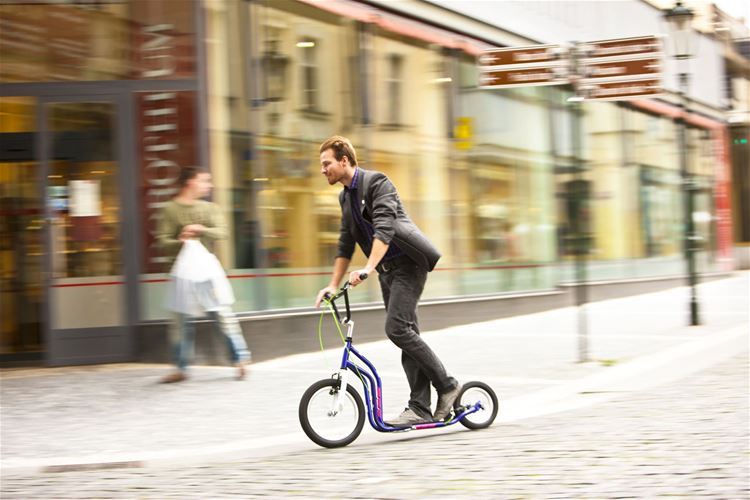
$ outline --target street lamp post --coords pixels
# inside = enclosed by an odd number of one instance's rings
[[[573,179],[568,185],[568,203],[574,209],[570,210],[572,235],[573,251],[575,258],[575,297],[577,309],[578,341],[578,363],[584,363],[590,361],[588,351],[588,324],[586,310],[588,300],[587,277],[587,259],[590,247],[588,204],[588,185],[584,176],[585,165],[582,156],[582,126],[583,114],[582,103],[584,99],[581,93],[580,83],[581,63],[581,55],[578,42],[571,42],[570,47],[570,69],[573,94],[567,101],[569,111],[571,128],[571,148]]]
[[[664,10],[663,15],[669,27],[673,53],[673,57],[677,59],[681,113],[677,120],[678,128],[678,141],[680,164],[680,170],[684,191],[685,221],[684,250],[688,271],[688,280],[690,291],[690,326],[700,325],[696,287],[697,282],[695,257],[697,241],[693,214],[694,206],[695,180],[688,167],[688,140],[686,126],[686,120],[688,113],[688,99],[689,76],[687,69],[688,60],[692,57],[692,27],[691,22],[694,16],[692,9],[685,7],[682,1],[678,0],[673,8]]]

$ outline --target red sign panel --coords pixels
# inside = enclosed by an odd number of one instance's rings
[[[179,92],[145,92],[137,94],[138,126],[139,148],[141,163],[142,193],[142,217],[144,232],[144,273],[167,272],[171,259],[156,241],[163,205],[178,193],[177,180],[182,167],[198,164],[197,138],[195,122],[195,114],[197,93],[193,91],[181,91]]]
[[[733,242],[730,185],[730,173],[731,163],[729,157],[729,139],[726,126],[714,130],[715,157],[719,160],[715,162],[715,193],[717,228],[717,242],[719,257],[721,261],[722,270],[727,271],[733,269],[732,252]]]
[[[589,42],[585,44],[588,49],[586,56],[588,58],[600,58],[620,56],[635,56],[659,53],[661,52],[661,44],[659,40],[656,36],[644,36],[644,37],[604,40]]]
[[[517,47],[512,47],[492,50],[484,52],[479,58],[479,65],[483,68],[505,65],[533,65],[539,63],[553,62],[559,60],[561,55],[561,47],[558,45],[535,45],[537,46]]]
[[[613,62],[611,61],[597,61],[592,63],[584,62],[582,69],[582,77],[585,79],[613,79],[632,78],[638,76],[654,76],[659,75],[661,68],[661,60],[658,58],[648,58],[644,59],[631,59]]]
[[[662,92],[661,80],[656,78],[650,79],[633,80],[613,82],[597,82],[593,81],[583,83],[580,88],[586,99],[599,100],[622,100],[643,97],[651,97]]]
[[[536,68],[503,69],[481,72],[479,86],[482,88],[490,88],[549,85],[562,84],[566,82],[564,68],[560,67],[540,67]]]

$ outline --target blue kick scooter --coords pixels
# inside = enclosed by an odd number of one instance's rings
[[[341,364],[338,370],[332,377],[315,382],[303,394],[299,407],[299,419],[304,432],[314,442],[323,447],[331,448],[347,446],[358,437],[364,426],[365,410],[371,426],[379,432],[399,432],[446,427],[460,422],[464,426],[473,430],[486,428],[492,424],[498,413],[498,399],[493,389],[483,382],[474,381],[463,384],[462,389],[456,400],[452,414],[444,420],[403,427],[392,427],[383,420],[382,382],[373,364],[352,345],[354,323],[351,319],[348,291],[351,285],[347,282],[334,296],[325,296],[324,303],[331,311],[339,324],[346,325],[347,329]],[[344,296],[347,316],[341,319],[335,300]],[[351,383],[357,380],[361,381],[365,402]],[[364,366],[354,363],[352,359],[359,360]],[[361,275],[360,279],[366,279],[367,275]]]

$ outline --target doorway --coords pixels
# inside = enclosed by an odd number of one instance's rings
[[[0,97],[0,359],[15,361],[42,361],[44,353],[43,309],[45,292],[43,282],[44,254],[44,203],[40,188],[41,168],[35,153],[37,100],[29,97]]]
[[[2,326],[0,337],[3,359],[29,358],[44,359],[48,365],[62,365],[127,361],[134,357],[132,325],[135,282],[132,266],[135,242],[124,236],[132,225],[133,210],[129,210],[134,193],[123,158],[127,157],[127,115],[124,111],[124,97],[117,95],[25,97],[0,97],[0,178],[4,181],[0,197],[0,209],[4,214],[0,237],[2,289]]]

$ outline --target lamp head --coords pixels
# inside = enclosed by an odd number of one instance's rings
[[[673,44],[674,56],[679,59],[686,59],[692,57],[691,47],[692,21],[695,16],[693,10],[683,5],[682,0],[678,0],[673,8],[663,10],[663,18],[667,21],[670,32],[670,37]]]

